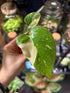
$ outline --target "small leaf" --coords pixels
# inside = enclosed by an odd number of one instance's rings
[[[22,34],[18,36],[17,39],[17,44],[20,45],[22,43],[26,42],[29,38],[26,34]]]
[[[68,63],[70,62],[70,59],[67,57],[66,57],[61,61],[61,65],[65,66],[69,64]]]
[[[34,81],[29,79],[30,78],[26,77],[25,82],[26,84],[32,87],[34,87]]]
[[[36,12],[33,12],[29,14],[24,18],[24,22],[28,25],[28,28],[31,28],[37,25],[40,19],[40,13]]]
[[[62,81],[64,79],[64,75],[62,74],[53,74],[51,78],[52,79],[47,79],[48,82],[55,82]]]
[[[40,82],[36,82],[38,83],[34,84],[35,87],[39,89],[45,89],[46,87],[46,83],[42,81]]]
[[[47,87],[47,89],[48,89],[53,92],[57,92],[61,90],[61,85],[60,85],[57,83],[49,83]]]
[[[20,88],[19,85],[22,81],[20,79],[16,78],[9,84],[8,89],[12,92],[16,92],[16,90]],[[24,83],[23,82],[23,84],[24,84]]]

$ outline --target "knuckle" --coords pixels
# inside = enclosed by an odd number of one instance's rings
[[[3,51],[6,51],[7,50],[7,46],[4,46],[3,49]]]

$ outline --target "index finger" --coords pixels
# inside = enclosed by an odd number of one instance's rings
[[[8,43],[8,44],[4,46],[4,50],[9,47],[13,46],[17,46],[16,41],[17,38],[14,39]]]

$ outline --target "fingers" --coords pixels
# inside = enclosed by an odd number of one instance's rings
[[[9,53],[12,54],[10,53],[15,54],[13,53],[18,54],[18,53],[21,54],[22,53],[21,49],[18,47],[16,41],[17,37],[14,39],[6,45],[4,46],[3,51],[7,52],[6,51],[8,52],[6,53]],[[28,34],[26,33],[28,32],[24,33],[24,34]]]
[[[22,54],[21,53],[20,62],[24,63],[25,61],[26,63],[27,58]]]
[[[25,64],[27,60],[27,59],[23,54],[19,62],[17,62],[17,66],[19,63],[19,67],[17,67],[21,69],[18,71],[22,71],[22,70],[25,66]]]
[[[4,49],[4,52],[6,50],[13,45],[13,46],[17,45],[16,42],[16,38],[14,39],[6,45],[5,45],[3,49]]]
[[[21,54],[22,53],[21,49],[17,46],[16,41],[17,38],[16,38],[11,41],[11,42],[4,46],[3,51],[8,53],[9,54],[15,54],[13,55],[17,54]]]
[[[17,46],[16,41],[17,37],[14,39],[6,45],[5,45],[3,49],[4,49],[4,51],[8,49],[9,47],[13,47]],[[28,32],[24,33],[24,34],[28,34],[26,33]]]

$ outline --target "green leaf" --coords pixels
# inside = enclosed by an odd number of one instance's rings
[[[30,80],[35,82],[36,83],[41,82],[43,77],[41,77],[43,76],[38,73],[35,73],[27,72],[25,73],[27,78]]]
[[[8,89],[12,92],[16,92],[16,90],[20,88],[19,85],[21,82],[24,84],[25,83],[21,81],[20,79],[16,78],[9,84]]]
[[[45,89],[46,87],[46,83],[42,81],[35,83],[34,86],[39,89]]]
[[[26,43],[22,43],[18,46],[22,49],[23,54],[30,60],[32,64],[39,73],[48,77],[49,78],[51,78],[52,73],[55,60],[56,56],[56,49],[54,40],[50,32],[45,28],[41,26],[35,26],[37,27],[33,27],[30,32],[29,35],[29,41],[25,42]],[[17,38],[17,43],[19,40],[18,39],[20,38]],[[23,38],[24,40],[24,37]],[[22,38],[21,39],[22,41]]]
[[[32,80],[31,80],[27,77],[26,76],[25,82],[26,84],[32,87],[34,87],[34,83],[36,83]]]
[[[35,81],[33,78],[34,73],[27,72],[25,73],[28,79],[30,80]]]
[[[10,18],[5,22],[3,26],[3,30],[7,31],[5,32],[8,33],[12,31],[18,31],[19,27],[20,29],[23,23],[23,21],[21,17],[19,16],[14,17],[16,18]]]
[[[53,38],[51,34],[46,28],[39,26],[32,28],[30,33],[31,35],[32,41],[33,39],[34,44],[37,49],[37,54],[36,59],[34,65],[34,66],[38,72],[42,74],[43,75],[45,75],[50,78],[51,77],[54,64],[56,55],[56,51],[55,44]]]
[[[47,79],[48,82],[55,82],[62,81],[64,79],[64,75],[62,74],[53,74],[51,78],[52,79]]]
[[[57,83],[49,83],[47,87],[47,89],[48,89],[53,92],[57,92],[61,90],[61,85],[60,85]]]
[[[26,34],[22,34],[18,36],[17,41],[18,46],[22,43],[26,42],[29,38]]]
[[[69,64],[68,63],[70,62],[70,59],[67,57],[66,57],[61,61],[61,65],[65,66]]]
[[[33,12],[29,14],[24,18],[24,22],[28,25],[28,28],[31,28],[37,25],[40,19],[40,13],[36,12]]]

